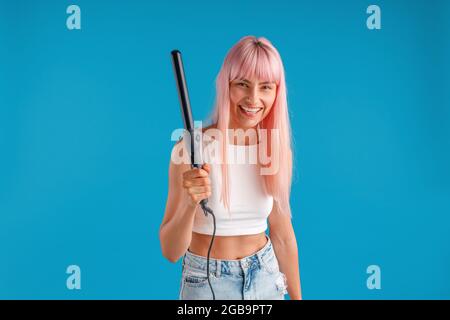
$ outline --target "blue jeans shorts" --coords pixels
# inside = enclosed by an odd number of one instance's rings
[[[287,287],[286,276],[280,272],[277,258],[276,258],[270,238],[266,234],[267,240],[266,245],[256,253],[238,260],[222,260],[210,258],[209,268],[211,285],[214,291],[216,300],[284,300],[287,293]],[[207,278],[206,273],[207,261],[206,257],[196,255],[187,250],[182,262],[182,274],[181,285],[179,296],[179,300],[212,300],[213,296]]]

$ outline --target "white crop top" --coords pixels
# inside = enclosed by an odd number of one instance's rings
[[[258,234],[264,232],[267,228],[267,218],[272,211],[273,201],[273,197],[265,192],[264,179],[256,162],[256,157],[258,153],[258,145],[252,145],[247,146],[228,144],[228,181],[230,214],[220,201],[222,180],[221,167],[212,149],[218,147],[218,141],[215,140],[207,144],[203,143],[203,163],[209,163],[211,168],[209,177],[211,182],[211,195],[208,201],[208,207],[212,209],[216,218],[216,235],[221,236],[228,236]],[[198,233],[212,235],[213,231],[213,219],[211,215],[205,216],[200,206],[198,206],[194,221],[193,231]]]

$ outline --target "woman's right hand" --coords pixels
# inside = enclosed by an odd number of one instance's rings
[[[202,168],[194,168],[183,173],[183,187],[187,192],[191,200],[191,204],[195,206],[199,204],[201,200],[206,199],[211,196],[211,183],[209,178],[210,168],[209,164],[206,163],[202,165]]]

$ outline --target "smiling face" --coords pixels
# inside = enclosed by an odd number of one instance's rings
[[[257,79],[237,79],[230,82],[229,93],[230,91],[230,129],[236,129],[240,128],[245,130],[251,128],[255,128],[259,122],[263,120],[269,113],[274,103],[276,96],[276,84],[273,82],[261,82]]]

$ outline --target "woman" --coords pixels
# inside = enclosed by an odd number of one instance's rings
[[[292,171],[291,135],[287,104],[284,68],[279,53],[267,39],[248,36],[243,38],[228,52],[216,81],[216,102],[211,125],[203,131],[204,165],[200,168],[191,169],[188,154],[184,148],[184,143],[177,143],[174,147],[169,168],[169,188],[165,213],[160,229],[160,238],[163,255],[173,263],[183,256],[183,267],[180,294],[180,299],[212,299],[210,283],[217,299],[283,299],[286,292],[292,299],[301,300],[301,295],[297,243],[292,225],[289,201]],[[202,199],[208,199],[208,205],[214,212],[217,229],[210,255],[209,265],[210,277],[207,279],[207,255],[213,231],[212,216],[205,216],[199,204]],[[232,155],[242,156],[259,155],[256,163],[231,163]],[[174,154],[181,154],[185,161],[181,163],[174,161]],[[270,237],[265,234],[269,220]]]

